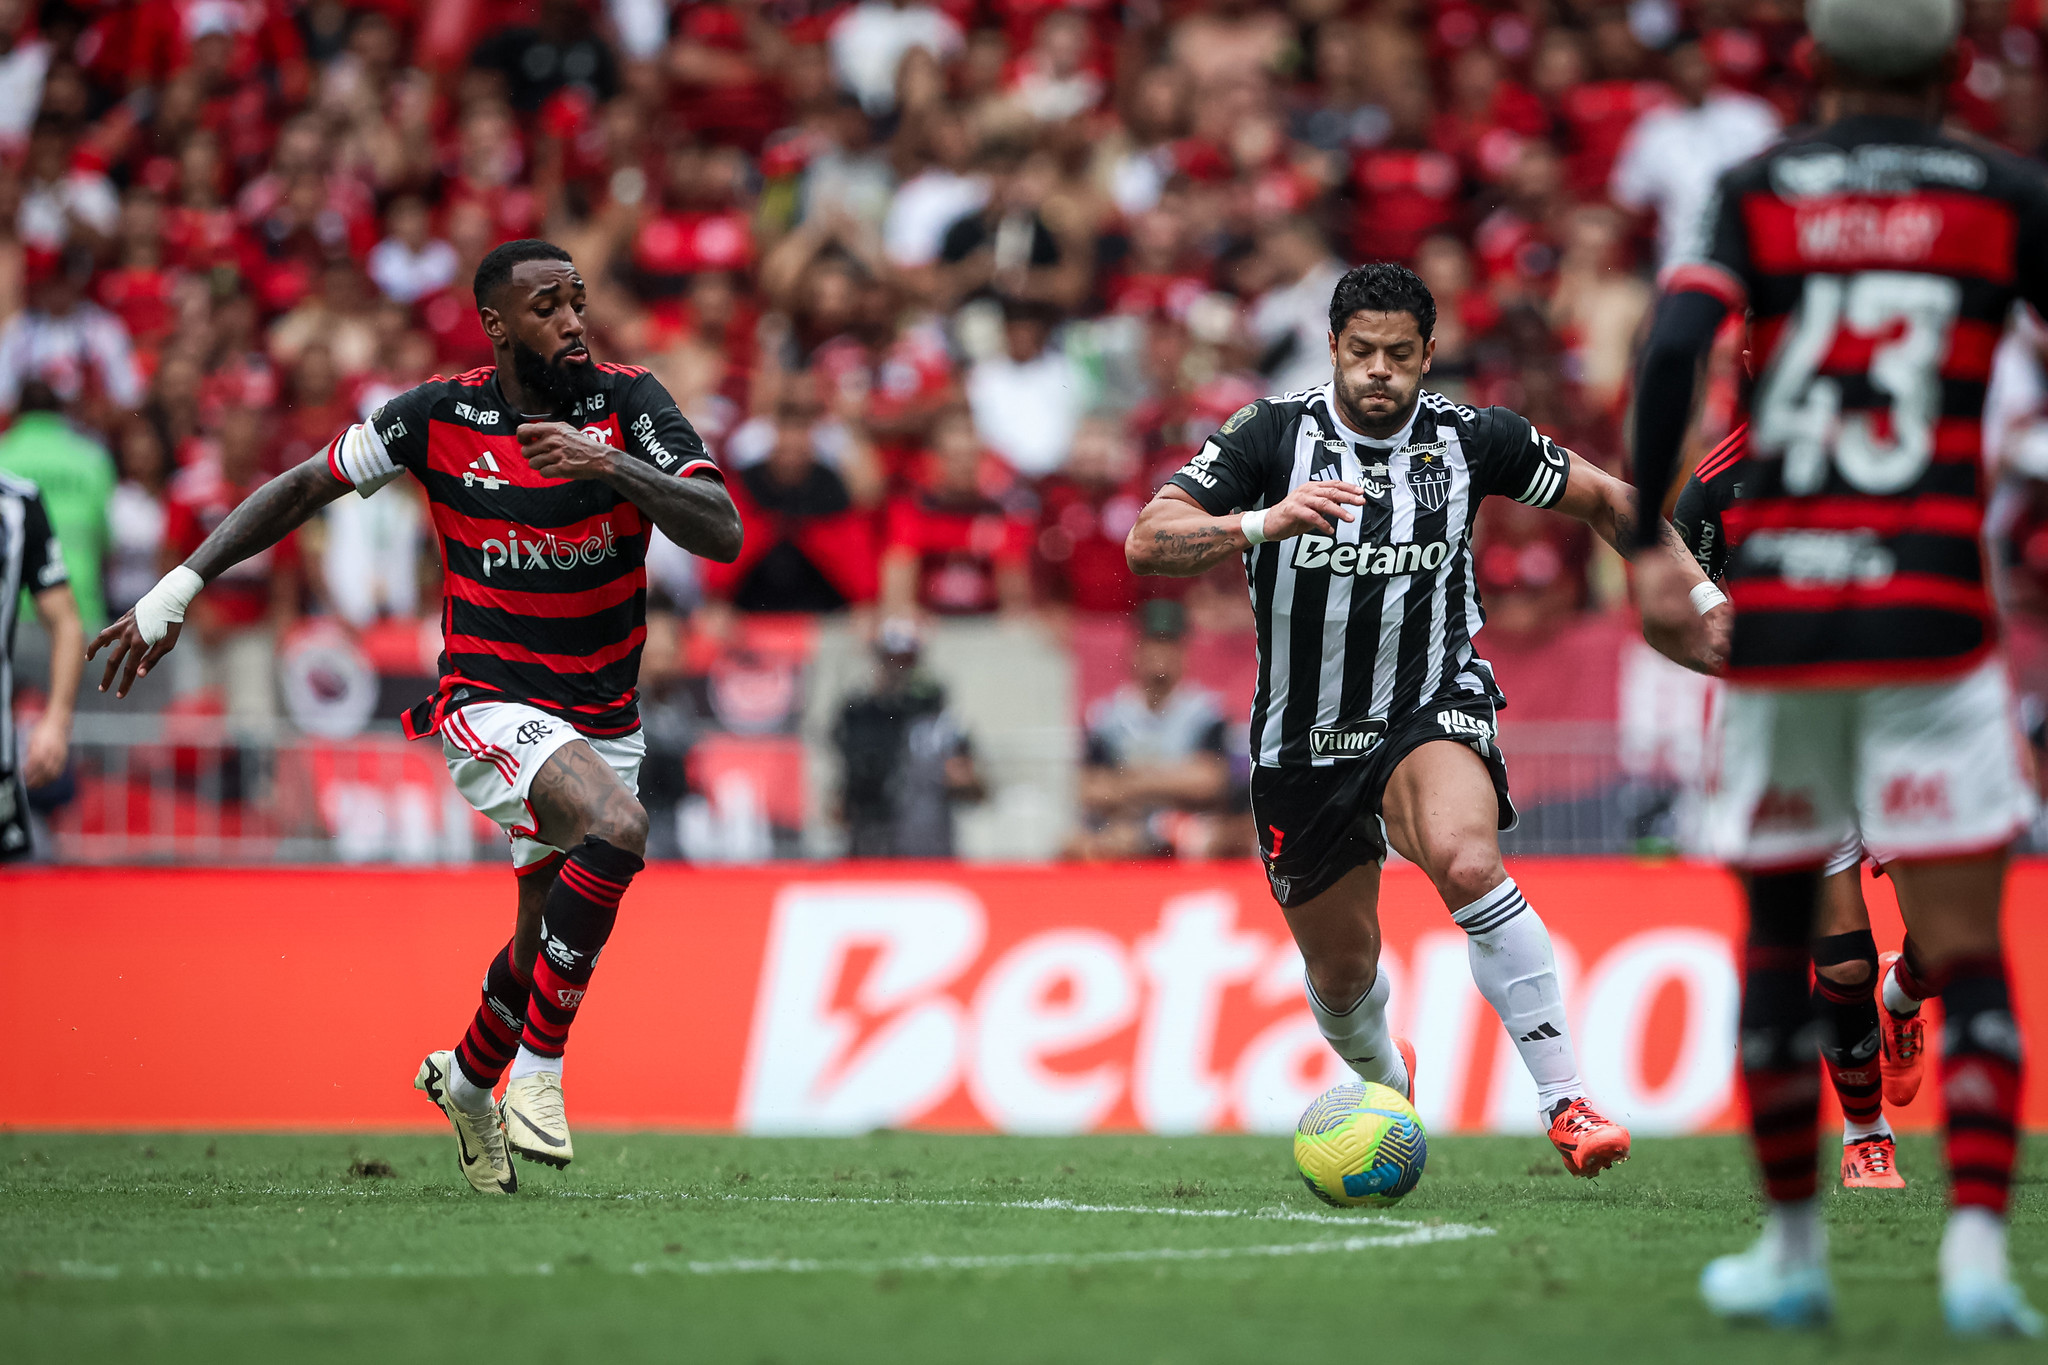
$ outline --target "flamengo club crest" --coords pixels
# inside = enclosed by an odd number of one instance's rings
[[[1448,439],[1425,444],[1407,446],[1403,452],[1409,458],[1407,481],[1418,505],[1428,511],[1439,511],[1446,505],[1452,476],[1447,463]]]

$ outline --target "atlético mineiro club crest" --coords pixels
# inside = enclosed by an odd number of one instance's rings
[[[1440,440],[1432,443],[1408,446],[1403,452],[1408,458],[1407,481],[1419,507],[1430,512],[1442,510],[1447,501],[1451,480],[1447,459],[1448,440]]]

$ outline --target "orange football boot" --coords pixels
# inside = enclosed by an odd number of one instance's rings
[[[1553,1120],[1547,1135],[1558,1151],[1568,1172],[1575,1176],[1589,1178],[1630,1157],[1631,1138],[1627,1129],[1595,1111],[1584,1097],[1572,1100]]]
[[[1916,1096],[1924,1074],[1925,1040],[1924,1011],[1907,1017],[1896,1016],[1880,1002],[1880,1019],[1882,1096],[1885,1106],[1900,1107],[1910,1104]],[[1880,984],[1901,955],[1897,952],[1888,952],[1880,956]]]
[[[1415,1051],[1409,1040],[1396,1036],[1393,1040],[1404,1063],[1409,1081],[1407,1097],[1412,1107],[1415,1094],[1416,1058]]]
[[[1897,1169],[1895,1141],[1890,1134],[1882,1134],[1844,1144],[1841,1166],[1841,1184],[1845,1188],[1904,1189],[1906,1183]]]

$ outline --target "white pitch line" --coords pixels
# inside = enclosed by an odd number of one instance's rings
[[[535,1191],[537,1198],[629,1202],[648,1201],[803,1204],[917,1208],[968,1208],[1223,1219],[1249,1219],[1351,1227],[1369,1225],[1402,1228],[1425,1227],[1425,1223],[1369,1213],[1344,1214],[1290,1209],[1275,1205],[1256,1209],[1200,1209],[1157,1206],[1096,1205],[1052,1198],[1032,1200],[999,1201],[841,1196],[755,1195],[669,1191],[605,1193],[581,1191]],[[350,1186],[300,1189],[270,1187],[252,1192],[274,1197],[309,1197],[377,1195],[383,1190]]]
[[[1195,1248],[1146,1248],[1116,1251],[1027,1253],[971,1256],[923,1255],[863,1260],[737,1258],[715,1261],[641,1261],[627,1267],[628,1272],[641,1277],[655,1272],[702,1276],[778,1273],[796,1274],[913,1272],[1069,1268],[1147,1263],[1202,1262],[1242,1258],[1275,1258],[1305,1255],[1348,1254],[1377,1249],[1393,1249],[1494,1236],[1494,1229],[1444,1223],[1393,1233],[1278,1244]],[[555,1263],[491,1267],[393,1263],[375,1267],[305,1265],[286,1270],[250,1267],[245,1263],[176,1265],[154,1260],[135,1272],[145,1278],[177,1277],[210,1280],[371,1279],[545,1277],[557,1273]],[[56,1263],[55,1278],[115,1281],[130,1273],[124,1266],[66,1260]]]
[[[861,1261],[743,1259],[709,1262],[639,1262],[629,1267],[635,1275],[657,1270],[699,1275],[842,1272],[863,1274],[902,1271],[975,1270],[1033,1268],[1066,1268],[1152,1262],[1210,1261],[1246,1257],[1275,1257],[1356,1252],[1380,1248],[1397,1248],[1494,1235],[1494,1229],[1447,1224],[1399,1233],[1285,1244],[1205,1248],[1163,1248],[1077,1253],[1060,1252],[980,1256],[923,1256]]]

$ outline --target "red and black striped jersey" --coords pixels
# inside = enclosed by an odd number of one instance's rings
[[[1945,676],[1967,669],[1996,645],[1997,627],[1980,544],[1984,503],[1980,422],[1992,355],[2016,298],[2048,307],[2048,184],[2030,163],[1906,118],[1853,117],[1779,146],[1724,175],[1709,220],[1709,259],[1674,270],[1669,289],[1707,291],[1748,312],[1756,363],[1742,497],[1726,510],[1728,592],[1737,610],[1729,673],[1736,679],[1770,685],[1874,685]]]
[[[445,379],[438,377],[399,395],[329,444],[326,455],[333,474],[365,495],[406,471],[425,488],[445,567],[439,690],[405,717],[410,737],[434,733],[448,711],[473,701],[516,700],[558,715],[587,735],[617,735],[638,728],[636,679],[645,636],[646,552],[652,524],[640,509],[604,481],[543,478],[529,466],[514,432],[524,419],[505,401],[490,366]],[[597,384],[567,418],[587,435],[678,477],[720,476],[702,441],[659,382],[638,366],[600,364]]]

